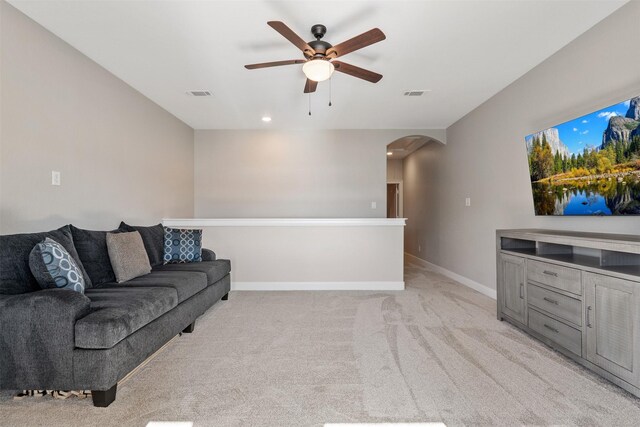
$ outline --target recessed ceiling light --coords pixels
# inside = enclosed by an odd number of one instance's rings
[[[263,122],[271,122],[271,120],[272,120],[270,116],[263,116],[262,119]]]
[[[393,153],[390,151],[388,151],[387,154],[387,156],[391,156]]]

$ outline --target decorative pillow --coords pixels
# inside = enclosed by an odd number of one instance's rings
[[[110,261],[117,281],[119,283],[147,274],[151,273],[151,268],[148,256],[140,234],[137,230],[133,232],[107,233],[106,240]]]
[[[61,244],[78,263],[85,280],[85,288],[91,288],[91,282],[82,265],[74,244],[71,231],[68,225],[55,230],[46,232],[23,234],[4,235],[0,237],[0,294],[18,294],[41,290],[40,286],[31,272],[29,265],[30,253],[36,244],[44,241],[48,237]]]
[[[31,271],[38,283],[43,289],[52,288],[63,288],[73,290],[77,292],[84,293],[85,287],[85,282],[83,274],[78,264],[65,248],[59,243],[47,237],[43,242],[36,244],[29,255],[29,266]]]
[[[133,226],[129,225],[122,221],[118,230],[129,232],[138,231],[140,234],[149,258],[150,263],[152,267],[158,266],[163,264],[164,246],[164,230],[162,224],[151,226]]]
[[[176,229],[164,227],[164,264],[202,262],[202,229]]]
[[[97,285],[115,281],[115,275],[112,268],[106,244],[106,239],[107,231],[97,231],[80,229],[72,225],[70,227],[73,237],[73,241],[80,259],[93,285]]]

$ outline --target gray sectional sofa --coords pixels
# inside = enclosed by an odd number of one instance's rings
[[[40,289],[31,274],[28,263],[30,251],[35,244],[49,237],[61,243],[71,255],[76,255],[71,225],[49,232],[0,236],[0,390],[40,389],[51,390],[91,390],[94,406],[108,406],[115,398],[118,381],[180,332],[193,332],[196,318],[221,299],[226,301],[230,287],[230,261],[217,259],[213,251],[202,249],[202,262],[163,265],[155,260],[151,273],[122,283],[111,282],[95,283],[86,289],[84,294],[64,289]],[[145,247],[154,246],[153,239],[145,239]],[[92,265],[93,269],[109,267],[102,265]],[[92,262],[84,257],[88,265]]]

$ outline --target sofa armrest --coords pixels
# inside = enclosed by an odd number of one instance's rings
[[[14,295],[0,295],[0,389],[70,389],[73,384],[73,366],[74,332],[76,320],[88,314],[90,310],[90,300],[84,294],[64,289],[49,289],[29,293]]]
[[[216,256],[215,252],[209,249],[203,248],[202,251],[202,261],[214,261],[216,260]]]

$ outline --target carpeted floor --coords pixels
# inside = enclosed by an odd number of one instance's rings
[[[439,275],[410,264],[406,268],[406,292],[234,292],[228,302],[220,302],[197,322],[195,333],[179,337],[118,389],[118,398],[108,409],[94,408],[89,399],[54,400],[45,397],[14,401],[7,392],[0,393],[0,426],[145,426],[148,421],[194,421],[196,426],[250,425],[255,426],[290,426],[321,425],[328,422],[412,422],[441,421],[449,425],[598,425],[615,426],[640,424],[640,400],[601,379],[495,317],[495,301]]]

